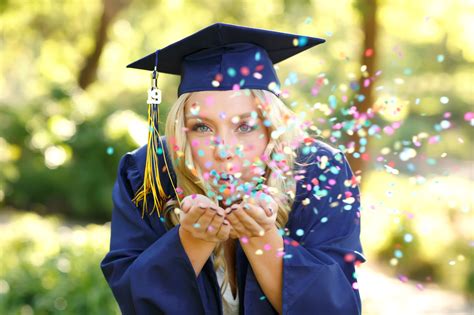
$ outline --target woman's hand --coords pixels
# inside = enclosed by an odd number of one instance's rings
[[[225,218],[225,213],[223,209],[217,206],[208,197],[201,195],[192,195],[184,198],[182,202],[182,208],[179,216],[181,227],[190,233],[195,238],[214,243],[227,240],[230,233],[230,227],[229,223]]]
[[[257,199],[250,200],[249,202],[242,202],[239,204],[235,204],[226,209],[226,218],[230,221],[231,225],[230,238],[234,239],[242,237],[256,237],[263,236],[265,232],[274,227],[277,215],[278,206],[275,200],[268,195],[262,193],[257,195]]]

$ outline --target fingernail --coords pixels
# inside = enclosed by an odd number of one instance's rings
[[[239,205],[235,204],[231,206],[231,209],[234,210],[238,208],[238,206]]]
[[[215,205],[211,205],[209,208],[215,211],[219,210],[218,209]]]
[[[223,224],[228,225],[229,225],[229,224],[228,220],[224,220],[223,223]]]
[[[199,208],[204,209],[207,207],[202,203],[200,203],[198,204]]]
[[[223,217],[223,215],[218,212],[216,212],[217,215],[221,217]]]

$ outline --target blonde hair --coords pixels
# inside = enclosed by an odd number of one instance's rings
[[[267,167],[267,171],[265,175],[266,183],[279,208],[276,223],[277,228],[283,229],[287,223],[296,192],[296,182],[293,175],[293,168],[296,156],[295,151],[308,135],[304,129],[296,114],[292,111],[274,94],[265,90],[252,90],[241,90],[240,93],[248,93],[253,97],[259,113],[263,119],[269,121],[268,131],[269,141],[263,155],[272,158],[264,161]],[[183,195],[200,194],[207,196],[218,204],[217,196],[211,196],[207,185],[203,178],[199,166],[194,164],[192,154],[191,147],[188,142],[185,130],[185,104],[192,93],[185,93],[180,96],[171,108],[167,116],[165,133],[168,152],[170,153],[172,166],[176,175],[177,183]],[[223,256],[223,243],[219,243],[214,250],[214,271],[223,266],[224,272],[224,280],[220,290],[223,296],[229,282],[226,262]],[[171,199],[164,204],[164,215],[165,223],[168,229],[176,226],[179,222],[179,218],[174,209],[179,207],[179,200]],[[271,162],[277,155],[280,163]],[[275,136],[276,132],[280,136]]]

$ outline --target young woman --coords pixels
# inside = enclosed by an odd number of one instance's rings
[[[101,267],[123,314],[360,314],[361,307],[354,264],[365,261],[359,239],[360,231],[359,192],[356,181],[343,154],[308,135],[305,124],[278,98],[278,92],[271,83],[278,80],[272,66],[289,47],[281,47],[278,53],[269,53],[276,41],[294,39],[295,35],[218,23],[161,50],[159,56],[151,55],[156,67],[159,58],[169,66],[173,59],[179,58],[181,81],[177,100],[170,109],[166,123],[166,136],[150,141],[148,145],[125,155],[121,160],[113,194],[112,230],[110,251],[102,262]],[[205,77],[216,64],[227,73],[212,73],[207,86]],[[208,38],[205,49],[194,47],[193,42]],[[262,46],[253,43],[269,38]],[[310,47],[304,47],[288,54],[292,55]],[[237,69],[242,79],[228,68]],[[193,52],[175,53],[183,49]]]

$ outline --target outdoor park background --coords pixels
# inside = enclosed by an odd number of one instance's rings
[[[316,123],[325,142],[344,148],[362,182],[362,242],[368,261],[357,268],[364,314],[472,314],[474,289],[473,246],[473,124],[474,1],[419,0],[253,1],[246,0],[200,1],[146,1],[115,0],[92,1],[0,0],[0,314],[119,314],[116,304],[99,268],[100,261],[108,250],[111,209],[111,192],[120,156],[146,142],[146,93],[149,83],[149,72],[124,68],[129,63],[217,21],[325,38],[328,42],[281,63],[277,67],[287,105]],[[168,107],[176,99],[177,76],[161,74],[158,82],[163,94],[161,121],[165,120]],[[354,108],[362,114],[354,118]]]

